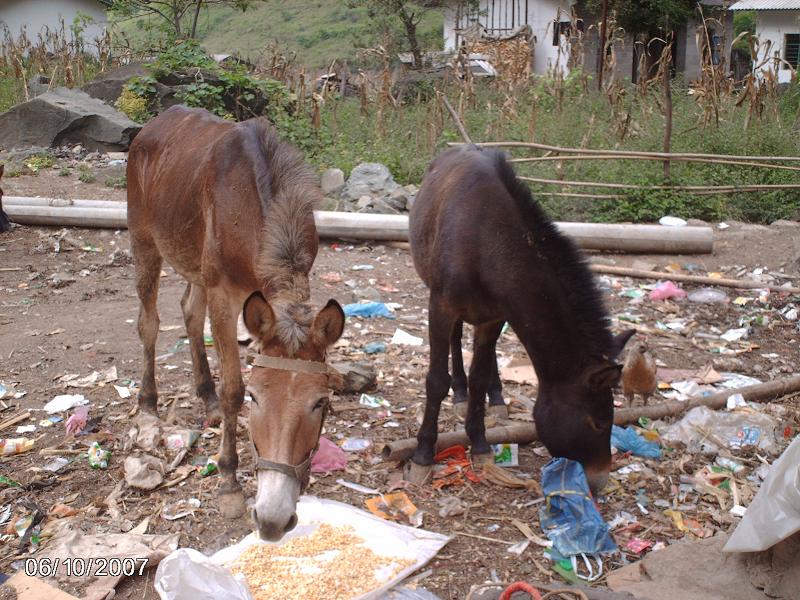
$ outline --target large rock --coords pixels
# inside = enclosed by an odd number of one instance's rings
[[[0,146],[5,150],[34,146],[53,147],[80,144],[91,151],[114,151],[127,150],[132,140],[142,127],[110,106],[80,90],[57,88],[29,101],[16,105],[0,116]]]
[[[336,168],[332,168],[324,171],[321,176],[321,187],[322,191],[325,196],[336,196],[341,192],[345,184],[345,180],[343,170]]]
[[[350,200],[356,200],[365,195],[376,197],[387,196],[400,186],[396,183],[387,167],[379,163],[361,163],[353,169],[349,178],[342,191],[342,198]]]
[[[113,105],[120,95],[124,87],[131,78],[144,76],[148,74],[144,63],[138,62],[133,63],[98,74],[93,80],[83,86],[83,90],[91,96],[107,103]]]

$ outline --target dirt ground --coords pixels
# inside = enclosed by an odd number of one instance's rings
[[[82,376],[116,366],[118,386],[135,388],[140,376],[140,347],[135,325],[138,309],[126,231],[48,229],[19,226],[0,238],[0,382],[9,390],[0,406],[0,421],[25,409],[35,415],[23,424],[38,424],[46,415],[38,410],[58,393],[83,393],[91,402],[92,433],[64,441],[64,422],[25,434],[35,440],[34,451],[0,459],[0,472],[23,484],[21,488],[0,487],[0,509],[28,500],[45,511],[65,499],[80,512],[74,519],[81,530],[94,533],[110,532],[103,501],[123,477],[123,445],[136,397],[123,401],[111,384],[69,390],[60,379],[69,373]],[[332,296],[342,304],[362,300],[366,292],[400,305],[395,319],[348,319],[343,340],[333,350],[331,359],[371,362],[380,374],[376,394],[391,403],[391,413],[354,405],[358,396],[337,396],[323,434],[337,443],[348,437],[364,437],[373,443],[366,451],[351,454],[346,472],[315,478],[307,493],[363,507],[364,495],[336,484],[338,478],[385,490],[398,465],[380,460],[382,442],[415,436],[424,396],[427,347],[394,346],[388,342],[397,327],[426,339],[427,291],[416,276],[408,250],[385,245],[326,241],[322,246],[311,279],[314,300],[322,303]],[[724,289],[731,301],[738,296],[754,299],[743,305],[635,300],[629,291],[654,281],[601,278],[616,327],[623,328],[633,321],[647,334],[661,367],[696,371],[711,362],[721,371],[733,371],[768,381],[795,372],[800,357],[797,322],[779,314],[794,298],[774,292],[761,304],[755,291]],[[423,527],[454,536],[429,567],[433,571],[419,583],[442,598],[464,598],[472,585],[493,579],[556,580],[540,547],[532,545],[520,557],[506,552],[507,545],[525,539],[509,520],[519,519],[541,535],[535,494],[480,484],[466,484],[437,491],[427,488],[407,492],[425,514]],[[714,256],[647,256],[593,255],[595,262],[748,278],[755,276],[776,284],[800,282],[800,227],[790,222],[763,227],[732,223],[718,230]],[[177,485],[149,493],[126,489],[120,500],[128,528],[150,517],[149,533],[180,533],[180,545],[210,552],[239,540],[252,529],[247,518],[233,522],[222,519],[215,505],[216,477],[191,476]],[[711,461],[707,456],[685,456],[676,449],[659,462],[623,457],[614,468],[637,463],[647,465],[642,473],[613,474],[609,494],[600,500],[601,513],[608,522],[623,510],[639,517],[638,537],[665,544],[692,534],[679,531],[659,509],[642,512],[637,506],[643,499],[672,501],[676,493],[674,474],[696,471]],[[161,327],[157,348],[161,414],[175,401],[177,421],[187,427],[200,427],[203,412],[193,400],[189,351],[180,341],[184,335],[179,300],[185,285],[171,268],[165,267],[159,299]],[[55,170],[3,181],[4,194],[124,200],[124,192],[55,175]],[[42,447],[85,448],[94,439],[113,452],[108,470],[90,470],[85,458],[75,460],[55,475],[43,470]],[[685,508],[707,532],[731,530],[738,519],[700,499]],[[11,534],[0,547],[0,573],[12,574],[35,547],[21,546]],[[549,455],[539,444],[520,448],[518,473],[537,478]],[[145,576],[124,581],[117,590],[119,598],[156,598],[151,569]],[[785,436],[791,436],[800,422],[793,397],[772,404]],[[164,505],[191,496],[202,503],[194,515],[170,522],[160,516]],[[245,429],[240,427],[240,478],[249,497],[256,492]],[[217,453],[220,431],[207,428],[185,462]],[[465,514],[441,519],[438,502],[444,495],[456,495],[469,507]],[[524,351],[511,331],[502,335],[498,348],[501,358],[524,358]],[[507,382],[503,391],[508,402],[535,398],[535,387]],[[637,527],[613,531],[625,561],[637,559],[637,552],[623,548]],[[746,341],[720,343],[718,334],[743,325],[751,328]],[[365,355],[363,346],[376,341],[388,344],[385,353]],[[686,318],[684,331],[665,331],[657,324]],[[458,426],[452,412],[444,409],[440,432]],[[58,584],[67,591],[80,591],[81,581],[61,579]],[[10,429],[0,433],[4,437],[19,437]],[[208,353],[216,376],[216,356]],[[354,270],[356,265],[371,265],[372,269]]]

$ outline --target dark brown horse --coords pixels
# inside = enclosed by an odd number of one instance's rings
[[[427,402],[415,452],[407,476],[416,481],[426,478],[433,462],[440,406],[452,382],[448,370],[448,344],[457,332],[460,341],[460,321],[474,324],[474,353],[468,377],[469,397],[466,424],[474,458],[485,461],[491,455],[484,428],[484,400],[491,380],[496,378],[495,345],[505,320],[509,323],[527,350],[540,381],[534,415],[539,438],[553,455],[581,461],[594,490],[604,486],[610,467],[610,435],[613,418],[612,388],[620,379],[621,367],[615,360],[634,331],[614,337],[609,330],[607,314],[588,267],[574,243],[558,231],[500,152],[464,146],[444,152],[429,166],[410,215],[410,237],[415,269],[430,290],[429,311],[430,365],[426,380]]]
[[[7,215],[3,210],[2,203],[3,192],[0,188],[0,233],[5,232],[10,230],[11,226],[10,221]],[[4,171],[4,165],[0,164],[0,179],[2,178]]]
[[[207,308],[221,371],[221,402],[223,429],[220,457],[220,510],[227,517],[237,517],[246,509],[236,474],[238,458],[236,447],[237,416],[245,395],[236,333],[237,317],[244,309],[244,321],[261,348],[248,384],[252,399],[249,427],[257,459],[258,493],[252,514],[263,539],[277,539],[294,526],[297,499],[306,483],[311,455],[317,446],[330,391],[325,363],[327,348],[342,335],[344,311],[333,299],[319,312],[309,304],[309,273],[319,247],[312,210],[321,194],[315,177],[294,148],[280,141],[272,128],[259,119],[234,124],[197,109],[173,107],[146,125],[132,144],[128,161],[128,221],[135,264],[136,285],[141,304],[138,327],[144,350],[144,368],[138,406],[153,413],[158,406],[153,364],[159,323],[156,301],[163,259],[189,282],[181,303],[190,344],[197,396],[204,400],[209,421],[219,420],[220,409],[203,342],[203,326]]]

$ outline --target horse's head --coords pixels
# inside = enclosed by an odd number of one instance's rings
[[[540,381],[539,392],[534,409],[534,415],[539,438],[553,456],[565,457],[582,463],[591,489],[596,494],[606,485],[611,464],[610,436],[614,418],[613,395],[612,391],[619,381],[623,367],[615,361],[626,343],[635,332],[630,330],[615,336],[612,351],[609,355],[591,360],[573,380],[553,382]]]
[[[325,360],[327,348],[338,340],[343,331],[345,316],[340,306],[334,299],[318,311],[305,302],[268,302],[261,293],[254,293],[244,305],[244,320],[248,329],[261,346],[261,352],[256,358],[247,388],[252,398],[249,427],[255,456],[258,490],[252,514],[261,539],[278,540],[296,525],[296,503],[308,482],[311,458],[318,444],[329,402],[330,390]]]

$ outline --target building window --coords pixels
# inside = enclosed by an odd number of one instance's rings
[[[569,37],[578,33],[582,33],[584,30],[584,23],[582,19],[576,19],[574,23],[574,33],[573,30],[573,22],[569,21],[555,21],[552,23],[553,27],[553,35],[552,46],[560,46],[560,36]]]
[[[800,68],[800,34],[786,34],[784,40],[784,60],[788,63],[795,69]],[[784,63],[784,69],[789,69],[788,65]]]

